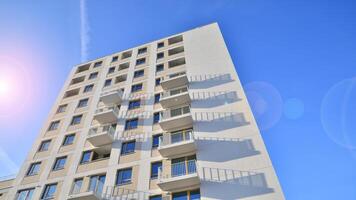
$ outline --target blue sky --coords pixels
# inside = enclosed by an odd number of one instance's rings
[[[221,28],[229,50],[258,122],[266,145],[287,199],[294,200],[337,199],[356,200],[356,133],[355,129],[356,111],[356,14],[356,2],[349,0],[328,1],[322,0],[283,0],[188,1],[184,0],[174,1],[87,1],[80,7],[80,1],[69,0],[55,1],[28,1],[2,0],[0,4],[0,79],[8,78],[15,91],[5,97],[0,95],[0,176],[15,173],[25,158],[62,86],[73,65],[80,63],[82,59],[92,59],[186,30],[214,22],[218,22]]]

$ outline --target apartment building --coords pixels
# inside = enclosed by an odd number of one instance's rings
[[[271,162],[217,23],[207,25],[75,66],[69,76],[50,113],[49,117],[16,177],[0,181],[0,199],[30,200],[34,199],[83,200],[116,199],[158,200],[235,199],[262,200],[283,200],[284,196]]]

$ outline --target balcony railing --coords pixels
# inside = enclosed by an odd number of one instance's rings
[[[116,127],[115,127],[111,124],[106,124],[108,125],[103,125],[91,128],[89,131],[88,135],[89,137],[97,135],[104,133],[105,133],[113,137],[115,136]]]
[[[167,91],[166,91],[162,93],[162,97],[160,98],[166,98],[177,95],[183,93],[184,93],[188,91],[188,88],[187,87],[183,87],[183,88],[174,89]]]
[[[99,183],[101,184],[96,184],[94,188],[89,188],[85,191],[80,191],[81,188],[72,188],[72,190],[68,198],[70,200],[98,200],[102,199],[103,185],[103,183]]]
[[[196,160],[187,160],[189,161],[180,162],[171,164],[170,166],[163,168],[165,169],[160,168],[159,170],[158,179],[160,181],[164,181],[164,179],[166,179],[193,174],[197,173],[196,166]],[[168,172],[170,168],[170,173],[167,173],[167,170]]]
[[[175,117],[180,116],[185,114],[190,113],[190,108],[189,106],[186,106],[178,108],[162,111],[164,112],[161,112],[161,119],[162,121],[165,120]]]
[[[102,112],[113,111],[117,116],[119,113],[119,108],[116,106],[107,106],[109,107],[104,107],[98,108],[95,112],[95,114],[104,113]]]
[[[188,80],[188,76],[187,78],[186,72],[180,72],[172,74],[171,74],[167,76],[163,77],[162,76],[161,85],[164,90],[168,90],[170,89],[179,87],[188,85],[189,81]]]
[[[103,193],[103,198],[108,199],[120,199],[124,200],[128,199],[145,200],[149,200],[151,195],[155,195],[154,194],[146,191],[140,191],[131,189],[123,188],[122,188],[118,186],[107,186],[104,192]]]
[[[177,144],[186,141],[193,141],[193,131],[191,130],[182,130],[184,131],[179,131],[177,132],[164,134],[162,138],[161,136],[159,139],[159,147],[162,147],[173,144]]]

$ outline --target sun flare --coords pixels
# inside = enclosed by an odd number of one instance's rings
[[[8,81],[4,80],[0,80],[0,96],[4,96],[8,94],[9,90],[9,86]]]

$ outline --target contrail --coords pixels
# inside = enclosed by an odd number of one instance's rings
[[[18,172],[19,168],[19,167],[10,157],[0,146],[0,162],[4,167],[8,169],[8,171],[14,174]]]
[[[80,0],[80,33],[81,51],[81,62],[84,62],[88,60],[88,48],[90,40],[89,31],[89,26],[88,22],[87,9],[85,0]]]

